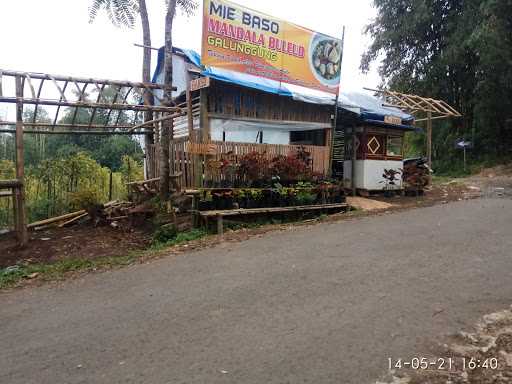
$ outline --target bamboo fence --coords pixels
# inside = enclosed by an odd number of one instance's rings
[[[245,155],[255,152],[263,154],[269,165],[276,156],[285,156],[296,153],[302,149],[311,154],[311,169],[314,174],[328,175],[330,150],[329,146],[311,146],[241,143],[213,141],[206,143],[197,143],[191,142],[186,138],[174,140],[170,144],[170,172],[175,175],[182,174],[179,180],[182,188],[198,188],[203,187],[209,182],[219,183],[225,180],[232,180],[234,176],[228,170],[224,170],[219,167],[220,162],[227,160],[232,164],[238,164],[239,160]],[[150,178],[160,177],[160,146],[158,144],[147,147],[146,160],[152,163],[154,171]]]

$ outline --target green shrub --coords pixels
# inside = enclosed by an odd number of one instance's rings
[[[78,210],[81,209],[88,210],[99,205],[101,199],[98,191],[91,188],[88,188],[81,191],[77,192],[70,193],[70,206],[74,209]]]
[[[153,237],[152,241],[153,245],[166,244],[175,240],[178,234],[178,232],[175,226],[173,225],[166,225],[158,228],[153,235]]]
[[[191,241],[197,240],[208,235],[207,231],[200,229],[193,229],[189,231],[183,232],[177,232],[174,226],[165,226],[158,229],[153,236],[152,249],[159,249],[172,246],[177,245]]]

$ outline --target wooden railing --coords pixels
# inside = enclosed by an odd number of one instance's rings
[[[170,148],[170,170],[172,174],[181,173],[181,187],[186,188],[195,188],[202,187],[209,182],[219,183],[234,176],[226,174],[216,166],[222,160],[229,159],[230,162],[235,163],[244,155],[255,152],[264,154],[269,163],[276,157],[281,155],[285,156],[296,153],[302,148],[311,155],[311,171],[316,174],[327,175],[329,167],[330,148],[325,146],[310,146],[263,144],[241,143],[213,141],[208,143],[192,143],[186,138],[171,141]],[[148,176],[148,178],[160,177],[160,152],[159,145],[151,145],[147,150],[146,159],[152,165],[148,168],[153,170]]]

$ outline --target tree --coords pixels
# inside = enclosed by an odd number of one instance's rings
[[[113,25],[118,27],[123,26],[133,28],[137,13],[140,17],[143,35],[143,42],[144,48],[142,66],[142,81],[147,83],[151,82],[151,33],[148,13],[145,0],[94,0],[89,10],[90,22],[93,22],[99,10],[104,9]],[[146,91],[144,96],[147,103],[152,103],[151,97],[150,93]],[[150,120],[152,116],[146,115],[146,121]]]
[[[164,102],[168,107],[173,105],[172,91],[173,79],[173,66],[172,62],[173,52],[172,34],[173,30],[173,23],[177,5],[186,15],[191,15],[198,6],[198,2],[194,0],[167,0],[167,10],[165,20],[164,75],[164,86],[166,87],[164,93]],[[169,152],[169,145],[170,141],[173,137],[173,121],[165,121],[163,125],[161,141],[161,170],[160,195],[162,200],[168,200],[170,192],[170,175]]]
[[[453,147],[453,139],[463,136],[475,139],[475,153],[480,154],[504,153],[512,144],[512,132],[506,128],[512,106],[510,96],[512,89],[512,75],[509,68],[512,62],[512,23],[510,17],[512,10],[512,0],[373,0],[378,13],[375,21],[366,27],[366,31],[374,40],[362,58],[361,67],[365,72],[377,58],[384,57],[379,71],[383,79],[383,85],[407,93],[416,93],[442,99],[455,106],[465,116],[462,120],[442,123],[434,131],[434,150],[446,164],[453,164],[451,157],[456,156]]]
[[[136,13],[140,14],[142,24],[144,48],[143,67],[143,82],[150,82],[151,54],[150,48],[151,44],[150,27],[148,15],[145,0],[94,0],[89,10],[90,20],[93,21],[100,9],[104,9],[112,23],[117,26],[124,25],[129,27],[133,27]],[[164,85],[168,86],[164,94],[164,102],[170,106],[173,104],[172,97],[172,36],[173,22],[176,12],[177,6],[185,15],[190,15],[198,8],[198,2],[195,0],[166,0],[167,8],[165,23],[165,53],[164,76]],[[163,124],[161,143],[161,157],[162,165],[161,167],[162,179],[160,184],[161,196],[165,201],[169,196],[169,141],[172,136],[172,122]],[[152,102],[150,94],[147,91],[144,95],[146,102]],[[146,114],[145,121],[149,121],[152,119],[151,114]],[[152,140],[147,140],[146,145],[151,144]]]

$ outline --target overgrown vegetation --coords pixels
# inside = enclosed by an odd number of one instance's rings
[[[62,214],[81,206],[79,201],[88,198],[92,199],[97,203],[102,203],[112,199],[125,199],[127,192],[124,183],[129,180],[133,180],[142,175],[142,163],[128,156],[123,156],[123,163],[129,165],[121,167],[118,172],[114,172],[110,169],[102,166],[92,158],[90,153],[83,152],[58,158],[46,159],[37,164],[26,166],[26,190],[28,214],[29,221],[34,221]],[[0,200],[0,227],[10,225],[12,218],[12,200],[4,198]],[[0,179],[14,178],[14,163],[9,160],[0,160]]]
[[[155,232],[153,236],[152,249],[162,249],[185,243],[191,241],[197,240],[207,236],[208,232],[203,229],[194,229],[184,232],[178,232],[175,227],[171,225],[167,225],[159,228]]]
[[[137,259],[138,255],[135,253],[123,256],[109,257],[93,259],[68,259],[48,264],[50,263],[22,265],[18,265],[8,268],[0,269],[0,289],[4,289],[15,285],[22,280],[36,278],[40,278],[49,281],[63,278],[66,274],[74,272],[82,272],[115,267],[118,266],[128,265],[132,263]]]
[[[129,136],[60,135],[24,134],[25,156],[25,174],[28,218],[31,222],[69,212],[77,205],[73,201],[87,195],[100,204],[111,199],[125,199],[127,194],[125,183],[143,178],[143,154],[139,141]],[[10,134],[0,134],[0,179],[15,179],[14,161],[15,157],[14,135]],[[4,198],[0,200],[0,228],[12,226],[12,200]],[[94,124],[103,124],[112,119],[119,119],[120,123],[128,121],[129,116],[124,112],[109,115],[104,111],[98,110],[92,120]],[[81,109],[77,112],[76,123],[89,124],[93,111]],[[50,123],[48,113],[40,108],[35,120],[40,123]],[[68,108],[59,121],[63,123],[70,122],[75,112],[73,108]],[[30,121],[34,119],[34,109],[27,109],[24,114],[24,119]],[[105,90],[104,98],[113,97],[114,91]]]
[[[441,1],[405,0],[373,0],[379,16],[367,28],[367,33],[373,38],[373,42],[362,58],[362,70],[368,70],[371,63],[384,56],[380,71],[384,81],[383,85],[394,90],[442,99],[452,105],[464,115],[464,119],[434,122],[433,147],[434,167],[437,173],[444,174],[463,175],[482,165],[491,166],[511,159],[512,137],[512,72],[510,68],[512,61],[512,2],[491,0],[445,0]],[[425,154],[425,134],[410,135],[406,146],[408,155]],[[469,153],[469,169],[464,173],[461,151],[456,149],[454,143],[459,137],[474,142],[474,147]]]

